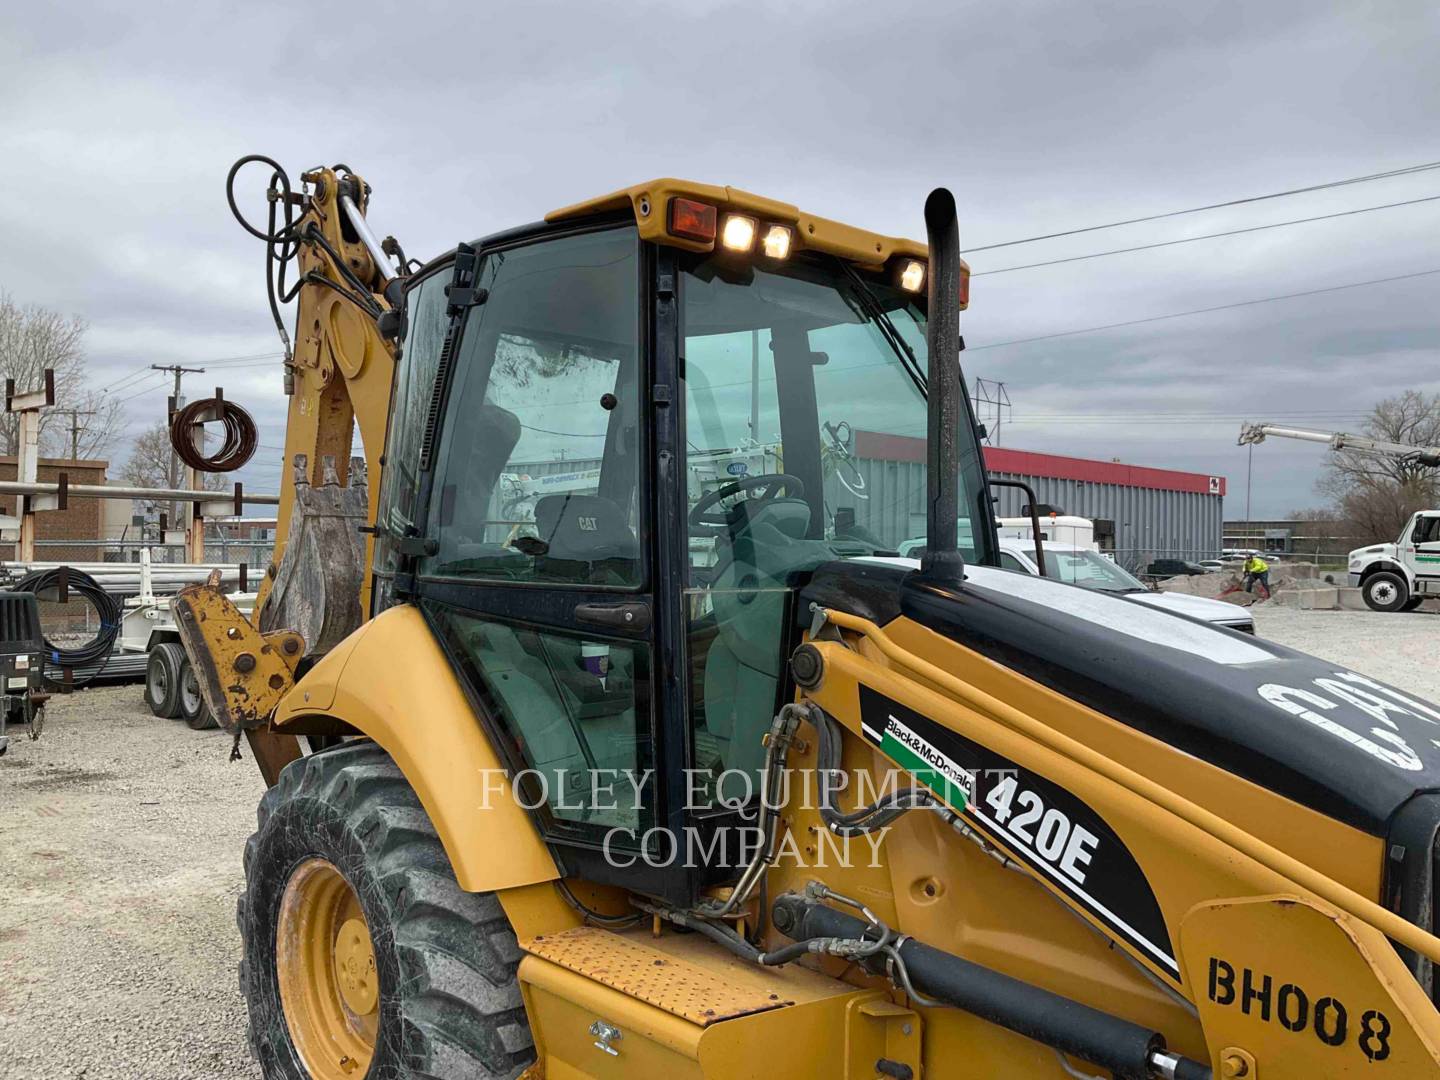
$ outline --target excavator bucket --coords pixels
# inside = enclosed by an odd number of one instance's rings
[[[361,625],[364,618],[359,599],[364,572],[364,549],[360,529],[367,523],[368,505],[367,472],[364,458],[351,458],[348,485],[340,484],[333,457],[322,458],[320,485],[310,485],[307,455],[297,454],[294,461],[295,498],[285,549],[271,589],[257,620],[260,630],[292,629],[304,639],[312,656],[323,655]]]

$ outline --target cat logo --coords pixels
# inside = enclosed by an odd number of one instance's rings
[[[598,518],[591,516],[577,516],[577,525],[580,531],[593,532],[598,531]]]

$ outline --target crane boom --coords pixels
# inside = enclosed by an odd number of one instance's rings
[[[1440,446],[1422,446],[1400,443],[1347,433],[1267,424],[1244,424],[1238,440],[1238,445],[1250,445],[1263,442],[1266,437],[1281,437],[1321,443],[1336,451],[1345,450],[1385,458],[1398,460],[1411,465],[1440,468]]]

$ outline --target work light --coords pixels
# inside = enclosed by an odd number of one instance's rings
[[[730,250],[740,252],[750,252],[753,248],[758,225],[754,219],[743,215],[729,214],[725,218],[721,236],[721,245]]]

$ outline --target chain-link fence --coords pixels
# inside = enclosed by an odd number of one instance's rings
[[[72,563],[140,563],[142,549],[149,549],[152,564],[175,564],[187,562],[185,545],[176,543],[166,544],[151,540],[100,539],[90,540],[39,540],[35,542],[37,562]],[[224,564],[245,563],[251,567],[265,567],[270,561],[274,548],[274,539],[240,539],[211,535],[206,537],[204,561]],[[4,557],[13,562],[15,556],[12,544]]]
[[[1223,561],[1223,570],[1232,570],[1237,573],[1242,571],[1243,557],[1232,556],[1222,560],[1222,553],[1191,548],[1169,549],[1131,549],[1106,551],[1121,567],[1142,578],[1163,578],[1186,572],[1174,564],[1178,563],[1199,565],[1204,562]],[[1312,563],[1320,574],[1345,572],[1347,565],[1347,555],[1327,551],[1261,552],[1260,556],[1269,563]]]

